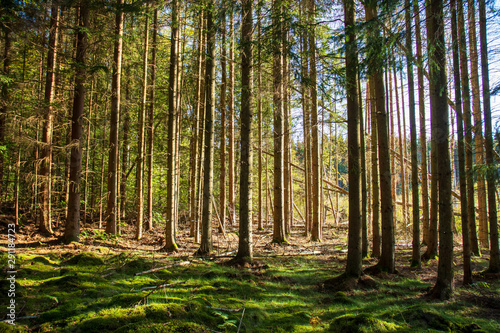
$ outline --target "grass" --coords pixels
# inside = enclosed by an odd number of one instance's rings
[[[422,296],[432,285],[417,278],[398,275],[375,278],[379,287],[373,289],[326,293],[317,288],[318,283],[342,272],[343,265],[331,257],[325,259],[311,256],[261,258],[261,263],[269,266],[256,269],[241,269],[225,266],[221,261],[197,260],[186,266],[178,266],[139,276],[133,274],[146,270],[175,263],[181,259],[145,252],[112,253],[104,251],[73,253],[50,252],[46,254],[29,254],[29,248],[26,253],[17,254],[17,261],[20,265],[17,276],[19,317],[36,315],[37,319],[17,320],[15,328],[2,322],[0,332],[202,332],[237,332],[241,323],[240,332],[496,332],[500,332],[499,309],[495,304],[499,304],[500,286],[498,281],[477,283],[470,288],[457,290],[455,298],[447,302],[432,301]],[[145,287],[177,282],[181,283],[154,290],[139,290]],[[1,297],[0,305],[4,310],[8,300]],[[3,254],[0,262],[5,266],[6,258]],[[1,284],[3,296],[5,285]]]

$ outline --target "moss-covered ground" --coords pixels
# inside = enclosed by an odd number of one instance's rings
[[[18,272],[16,289],[17,315],[16,326],[0,323],[0,332],[262,332],[500,332],[500,283],[494,279],[478,282],[467,288],[458,287],[453,298],[448,301],[435,301],[424,296],[433,283],[420,276],[418,270],[400,269],[399,275],[383,275],[375,277],[376,285],[371,288],[336,292],[323,291],[317,284],[340,273],[344,268],[345,251],[333,252],[327,255],[286,255],[259,257],[259,264],[251,268],[236,268],[225,265],[227,258],[196,258],[184,256],[175,256],[149,251],[114,251],[98,246],[76,248],[68,246],[40,252],[27,248],[17,253]],[[2,272],[0,315],[4,317],[8,300],[5,280],[6,268]],[[190,260],[189,264],[174,266],[142,275],[134,274],[151,269],[181,262]],[[403,263],[409,259],[409,252],[401,251],[399,255]],[[0,262],[2,267],[6,266],[7,258],[4,250]],[[485,265],[485,261],[476,258],[476,265]],[[168,285],[155,289],[142,289],[159,285]]]

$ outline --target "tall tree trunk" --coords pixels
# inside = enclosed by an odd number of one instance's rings
[[[198,256],[208,254],[213,251],[212,228],[212,206],[211,202],[213,193],[213,171],[214,139],[214,118],[215,96],[215,33],[214,14],[215,0],[210,0],[206,9],[207,23],[207,46],[206,59],[205,88],[205,129],[204,148],[205,152],[204,156],[203,185],[203,206],[201,224],[202,233],[201,234],[201,242],[200,247],[197,252]]]
[[[346,33],[346,77],[347,99],[348,125],[348,170],[349,192],[349,217],[348,250],[346,268],[345,274],[349,276],[358,277],[362,274],[361,227],[361,220],[360,201],[361,197],[360,158],[360,147],[358,97],[358,86],[357,82],[358,68],[358,55],[355,22],[354,0],[344,0],[344,21]]]
[[[429,201],[428,178],[428,174],[427,153],[428,149],[426,136],[425,105],[424,78],[424,73],[422,51],[421,26],[418,2],[414,1],[413,13],[415,17],[415,28],[416,50],[417,73],[418,89],[419,119],[420,129],[419,133],[421,162],[422,184],[422,233],[423,243],[428,244],[429,240],[428,229],[429,231]]]
[[[90,155],[91,151],[90,144],[91,129],[94,104],[93,106],[94,90],[94,85],[96,81],[92,80],[90,89],[89,106],[89,111],[87,127],[86,134],[86,142],[85,167],[84,184],[85,182],[84,191],[84,197],[83,201],[84,205],[83,214],[84,214],[82,223],[85,225],[88,222],[87,217],[88,213],[89,189],[89,167]]]
[[[468,25],[471,73],[472,99],[473,103],[474,133],[476,164],[480,168],[484,163],[484,141],[482,127],[483,126],[481,114],[480,95],[478,68],[478,58],[476,32],[475,5],[475,0],[467,0],[468,4]],[[477,201],[479,240],[481,247],[489,249],[488,234],[488,227],[486,189],[486,184],[484,174],[478,171],[477,176]]]
[[[64,235],[63,238],[65,243],[79,240],[80,224],[80,191],[81,169],[82,147],[81,141],[82,131],[82,123],[84,111],[85,97],[86,64],[87,44],[87,33],[89,26],[89,9],[84,1],[81,1],[80,8],[79,27],[77,37],[77,43],[76,58],[77,70],[75,78],[75,85],[72,120],[70,179],[68,211]]]
[[[176,106],[177,91],[176,78],[178,74],[178,57],[177,40],[179,25],[179,5],[177,0],[172,1],[172,22],[170,46],[170,64],[169,71],[168,104],[167,142],[167,200],[166,223],[165,239],[166,243],[164,248],[166,252],[177,251],[178,247],[175,238],[175,191],[176,187],[175,182],[175,155],[176,147],[175,143],[176,131],[176,122],[177,104]]]
[[[390,156],[387,111],[385,103],[385,92],[382,68],[377,62],[377,57],[382,47],[382,41],[379,30],[379,22],[375,22],[376,26],[371,31],[371,35],[377,46],[370,50],[369,58],[368,71],[369,75],[372,75],[375,88],[375,93],[377,113],[378,146],[379,162],[380,188],[381,193],[392,193],[392,178],[390,166],[391,157]],[[394,238],[393,201],[392,196],[382,194],[381,199],[382,248],[381,255],[378,266],[382,269],[392,274],[395,270],[395,264],[394,251],[395,242]],[[377,15],[377,11],[375,7],[376,3],[372,2],[365,7],[367,21],[376,20]]]
[[[120,219],[125,219],[126,217],[127,186],[128,170],[130,161],[129,152],[129,138],[128,134],[130,125],[130,115],[128,105],[124,109],[123,135],[122,140],[123,140],[122,147],[122,165],[121,169],[120,192]],[[125,98],[128,103],[130,96],[130,80],[127,80],[125,88]],[[126,77],[129,77],[127,69],[126,71]]]
[[[252,64],[253,60],[252,49],[252,0],[244,0],[242,3],[242,20],[241,41],[242,53],[241,76],[242,80],[241,97],[241,158],[240,181],[240,206],[239,243],[237,257],[249,261],[253,260],[252,239],[252,168],[253,163],[252,158],[252,131],[253,103],[252,92],[253,88],[252,79]]]
[[[274,79],[273,83],[274,127],[274,215],[273,242],[278,243],[286,242],[284,223],[284,198],[283,187],[284,183],[283,172],[284,168],[283,159],[283,150],[284,146],[283,141],[284,112],[283,107],[283,56],[282,25],[283,5],[281,0],[273,0],[272,7],[273,33],[274,40],[272,53],[273,55],[273,73]]]
[[[142,239],[144,212],[144,159],[145,137],[145,118],[147,98],[148,66],[149,40],[149,18],[146,14],[145,18],[144,33],[144,39],[143,70],[143,79],[141,96],[142,96],[138,118],[138,125],[139,129],[138,138],[138,147],[136,173],[136,226],[135,239]]]
[[[235,222],[235,147],[234,121],[235,117],[234,104],[234,93],[235,77],[234,62],[235,58],[234,35],[234,13],[231,9],[230,18],[230,25],[229,36],[230,40],[229,61],[229,72],[228,95],[228,162],[228,206],[229,220],[231,224]]]
[[[469,81],[466,44],[465,28],[463,3],[462,0],[457,0],[457,14],[459,42],[460,67],[462,86],[463,110],[465,133],[465,150],[466,164],[467,182],[468,216],[470,237],[471,249],[471,254],[478,256],[480,255],[477,233],[476,229],[475,206],[474,180],[473,161],[473,150],[471,113]]]
[[[41,160],[40,174],[41,178],[41,186],[40,190],[41,194],[40,221],[39,229],[41,233],[48,234],[52,234],[51,209],[52,153],[52,144],[54,121],[54,112],[53,105],[55,93],[55,75],[57,59],[58,38],[59,30],[59,7],[54,0],[52,4],[51,13],[49,38],[47,60],[47,65],[44,102],[45,114],[45,118],[43,124]]]
[[[148,127],[148,139],[147,162],[148,172],[147,207],[147,230],[149,231],[153,229],[153,196],[154,156],[154,128],[155,94],[156,61],[157,55],[157,41],[158,19],[158,9],[155,9],[154,14],[152,45],[151,72],[151,84],[149,88],[149,104]]]
[[[10,95],[9,90],[9,82],[5,81],[2,85],[1,93],[0,108],[0,146],[6,146],[5,137],[5,131],[7,114],[8,112]],[[11,27],[5,22],[0,23],[5,36],[4,42],[3,63],[2,73],[7,79],[10,75],[11,51],[12,45]],[[3,151],[0,155],[0,203],[2,195],[4,174],[4,166],[5,162],[4,153]]]
[[[258,183],[258,230],[263,230],[263,177],[262,170],[263,160],[262,124],[263,119],[262,116],[262,98],[260,98],[262,95],[262,90],[261,51],[262,47],[258,47],[257,50],[257,93],[259,98],[257,98],[258,128],[258,175],[257,179]],[[257,41],[258,45],[261,45],[262,23],[262,15],[261,15],[263,3],[260,0],[257,5],[257,15],[258,19],[257,24]]]
[[[375,79],[374,75],[370,75],[368,79],[370,101],[371,123],[371,128],[372,132],[371,137],[371,154],[372,164],[371,168],[372,174],[372,257],[380,258],[381,250],[380,219],[380,197],[378,163],[378,141],[377,118],[377,113],[374,78]]]
[[[220,96],[221,128],[220,151],[220,185],[219,204],[220,219],[221,223],[219,227],[220,232],[224,232],[226,217],[226,95],[227,83],[226,60],[227,56],[226,47],[226,14],[224,13],[222,24],[222,43],[221,74],[222,78]]]
[[[483,95],[484,118],[485,124],[485,145],[486,165],[489,167],[494,165],[493,152],[492,124],[491,117],[490,92],[488,61],[487,34],[486,17],[485,0],[479,0],[480,37],[481,64]],[[492,273],[500,273],[500,256],[499,241],[498,222],[495,193],[495,177],[494,172],[488,171],[486,175],[488,191],[488,216],[490,232],[490,258],[488,271]]]
[[[317,89],[316,56],[316,43],[315,28],[316,24],[315,19],[315,0],[309,0],[308,8],[310,29],[309,34],[309,51],[310,71],[311,89],[310,87],[311,101],[311,134],[312,138],[311,142],[312,158],[312,194],[312,210],[313,218],[312,222],[311,239],[313,241],[321,241],[322,236],[321,227],[321,188],[322,180],[320,164],[319,124],[318,112]]]
[[[406,37],[406,46],[407,52],[406,57],[407,65],[409,100],[410,133],[411,149],[411,165],[412,207],[412,222],[413,228],[412,237],[412,261],[411,266],[420,268],[421,264],[420,249],[420,228],[419,193],[418,188],[419,184],[418,173],[418,162],[416,116],[415,109],[414,77],[413,68],[412,32],[410,0],[405,0],[405,15]]]
[[[459,171],[461,212],[462,228],[463,250],[463,284],[466,285],[472,283],[471,257],[469,231],[467,204],[467,185],[466,178],[465,157],[464,134],[462,108],[462,97],[460,75],[460,64],[459,57],[458,36],[456,2],[455,0],[450,0],[451,14],[452,43],[453,57],[453,69],[455,88],[455,103],[457,116],[456,120],[457,124],[457,133],[458,153]]]
[[[118,0],[116,9],[115,30],[115,36],[113,64],[112,89],[110,118],[109,160],[108,158],[108,197],[106,219],[106,233],[117,234],[118,204],[118,190],[119,138],[120,99],[121,95],[121,80],[122,64],[123,42],[123,12],[121,7],[123,4],[123,0]]]
[[[442,299],[446,299],[450,297],[453,290],[453,242],[452,223],[453,213],[451,195],[451,170],[449,150],[449,128],[447,96],[446,57],[443,11],[443,0],[434,0],[426,8],[426,13],[428,25],[427,32],[428,32],[429,74],[432,118],[435,122],[432,135],[436,142],[438,161],[438,173],[432,176],[438,178],[439,196],[439,255],[437,280],[432,292],[433,296]]]

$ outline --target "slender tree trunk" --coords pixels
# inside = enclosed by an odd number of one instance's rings
[[[392,189],[392,178],[390,165],[391,161],[389,146],[389,137],[388,130],[387,111],[385,103],[385,92],[382,69],[377,63],[377,59],[376,55],[379,54],[382,46],[379,29],[377,28],[371,32],[372,38],[377,42],[377,47],[370,49],[368,69],[369,75],[373,76],[374,80],[377,116],[378,143],[380,186],[380,193],[391,193]],[[394,237],[393,202],[392,196],[386,195],[381,195],[381,215],[382,233],[381,256],[378,265],[381,269],[393,273],[395,269],[394,247],[395,243]],[[365,7],[367,21],[376,19],[377,13],[374,1]]]
[[[136,226],[135,239],[142,239],[144,212],[144,165],[145,131],[145,118],[147,98],[148,66],[149,40],[149,18],[146,14],[145,18],[144,35],[143,73],[142,92],[141,94],[142,98],[138,118],[138,125],[139,129],[138,138],[138,147],[136,173]]]
[[[120,188],[120,213],[121,219],[126,219],[127,186],[128,170],[130,162],[129,151],[129,144],[128,135],[130,124],[130,116],[128,107],[127,105],[124,109],[123,135],[122,140],[123,140],[122,147],[122,160]],[[130,80],[127,80],[125,88],[125,98],[128,103],[130,96]],[[127,69],[126,73],[126,77],[129,77]]]
[[[86,225],[88,221],[87,218],[88,211],[89,189],[89,167],[90,155],[91,151],[90,144],[91,129],[93,113],[94,91],[94,85],[96,81],[92,80],[90,89],[89,106],[89,111],[87,127],[86,134],[86,142],[85,167],[84,184],[85,182],[84,191],[84,197],[83,202],[84,206],[83,213],[84,214],[82,224]]]
[[[471,115],[470,94],[466,44],[465,25],[464,19],[463,4],[462,0],[457,0],[457,14],[459,42],[460,67],[462,86],[463,110],[465,133],[465,151],[466,163],[467,183],[468,215],[471,249],[472,255],[479,256],[480,254],[477,233],[476,229],[475,206],[474,179],[473,162],[473,149]]]
[[[230,17],[230,25],[229,36],[230,40],[229,61],[229,72],[228,95],[228,151],[228,210],[230,223],[234,223],[235,219],[235,145],[234,120],[235,116],[234,105],[234,94],[235,76],[234,63],[235,59],[234,34],[234,15],[233,10],[231,10]]]
[[[282,25],[283,5],[281,0],[274,0],[272,4],[273,36],[274,40],[272,54],[273,52],[273,77],[274,75],[273,88],[274,120],[274,215],[273,242],[280,244],[286,241],[284,223],[284,198],[283,187],[284,183],[283,172],[284,168],[283,157],[283,151],[284,147],[283,140],[284,113],[283,106],[283,56]]]
[[[428,233],[429,229],[429,206],[428,175],[427,152],[428,148],[426,135],[425,106],[424,77],[422,50],[421,28],[420,19],[420,12],[417,1],[414,1],[413,13],[415,17],[415,28],[416,50],[417,73],[418,89],[419,120],[420,126],[419,136],[420,142],[421,167],[422,179],[422,218],[422,233],[423,243],[428,244],[429,242],[429,237]]]
[[[321,241],[322,236],[321,227],[321,188],[322,180],[320,164],[319,126],[317,92],[316,56],[315,15],[315,0],[309,0],[309,22],[310,26],[309,39],[310,74],[311,86],[310,90],[311,98],[311,128],[312,144],[311,148],[312,152],[312,210],[313,217],[312,224],[311,237],[312,241]]]
[[[469,231],[467,204],[467,187],[466,178],[465,157],[464,134],[462,107],[462,97],[460,75],[460,67],[458,41],[458,36],[456,2],[455,0],[450,0],[451,18],[452,39],[453,61],[453,69],[455,88],[455,103],[457,116],[456,120],[457,124],[458,158],[459,166],[460,196],[461,210],[463,249],[463,284],[466,285],[472,283],[471,257]]]
[[[224,13],[222,24],[222,42],[221,75],[222,77],[220,97],[221,127],[220,154],[220,188],[219,201],[220,205],[219,207],[221,224],[219,227],[220,232],[224,231],[226,219],[226,91],[227,87],[226,58],[227,54],[226,49],[226,18]]]
[[[168,105],[167,143],[167,200],[165,244],[165,251],[169,252],[173,251],[177,251],[178,247],[175,239],[175,191],[176,187],[175,182],[175,155],[176,147],[175,143],[176,131],[176,119],[177,107],[176,103],[177,91],[176,78],[178,74],[178,57],[177,40],[179,25],[179,3],[175,0],[172,3],[172,22],[170,46],[170,66],[169,70]]]
[[[357,82],[358,68],[358,56],[357,43],[355,31],[355,10],[354,1],[350,0],[344,0],[344,21],[346,33],[346,80],[347,96],[348,128],[348,170],[349,192],[349,217],[348,250],[345,275],[359,277],[362,273],[361,229],[361,219],[360,202],[361,196],[360,159],[360,144],[358,98],[358,86]]]
[[[371,154],[372,164],[371,168],[372,174],[372,257],[380,258],[381,250],[380,219],[380,197],[378,163],[378,141],[377,118],[377,112],[374,79],[375,79],[374,75],[370,75],[368,80],[370,100],[371,124],[372,135],[371,136]]]
[[[411,157],[411,165],[412,207],[412,224],[413,228],[412,237],[412,259],[411,266],[420,268],[421,264],[420,249],[420,229],[419,198],[418,188],[419,184],[418,173],[418,162],[417,139],[414,84],[413,61],[412,38],[412,32],[410,0],[405,0],[405,14],[406,36],[406,46],[407,52],[406,57],[407,65],[409,100],[410,133]]]
[[[252,129],[253,107],[252,88],[253,90],[252,77],[252,64],[253,60],[252,49],[252,0],[244,0],[242,3],[242,22],[241,39],[242,55],[241,76],[242,80],[241,97],[241,153],[240,186],[240,207],[239,242],[238,251],[236,258],[244,258],[248,261],[252,261],[253,257],[252,244],[252,168],[253,163],[252,158]]]
[[[0,146],[6,146],[5,137],[6,118],[8,112],[10,95],[9,90],[9,84],[6,80],[2,85],[1,93],[0,108]],[[5,22],[0,23],[5,36],[4,42],[3,65],[3,74],[7,79],[10,75],[11,51],[12,46],[11,27]],[[4,153],[0,153],[0,201],[2,196],[4,173]]]
[[[493,152],[492,123],[491,116],[490,93],[488,54],[485,0],[479,0],[480,37],[481,64],[483,95],[484,118],[485,124],[485,147],[486,165],[489,167],[494,165]],[[495,177],[494,172],[488,170],[486,175],[488,191],[488,216],[490,232],[490,258],[488,271],[492,273],[500,273],[500,258],[499,239],[497,209],[497,200],[495,197]]]
[[[106,233],[117,234],[118,204],[118,190],[119,138],[120,99],[121,95],[121,80],[122,64],[123,42],[123,13],[121,8],[116,8],[115,31],[114,56],[113,63],[113,70],[112,85],[110,131],[108,170],[108,197],[106,219]],[[123,5],[123,0],[119,0],[116,5],[119,7]]]
[[[204,182],[203,187],[203,206],[201,224],[202,231],[201,236],[201,242],[200,247],[197,252],[198,255],[206,255],[213,251],[212,228],[212,207],[211,203],[213,192],[213,171],[214,139],[214,124],[215,90],[215,36],[214,13],[215,0],[210,0],[206,9],[207,23],[207,46],[206,59],[205,88],[205,146],[203,178]]]
[[[41,179],[41,190],[40,223],[39,228],[40,232],[46,234],[52,234],[51,209],[52,153],[52,144],[54,121],[54,110],[53,105],[55,93],[55,74],[57,59],[58,38],[59,30],[59,6],[53,1],[51,12],[50,26],[47,61],[47,66],[45,88],[44,106],[45,110],[45,118],[43,123],[41,161],[40,173]]]
[[[478,59],[476,34],[475,1],[471,0],[467,0],[468,6],[468,30],[469,34],[470,66],[472,92],[473,110],[474,126],[473,128],[474,134],[476,165],[480,167],[485,164],[484,159],[484,141],[482,128],[483,124],[481,115],[480,94],[478,68]],[[479,238],[480,246],[487,249],[489,248],[488,235],[487,201],[486,196],[486,184],[484,174],[478,171],[477,176],[477,202]]]
[[[438,178],[439,196],[439,256],[437,281],[431,293],[437,298],[446,299],[450,297],[453,290],[453,242],[452,223],[453,213],[451,195],[451,170],[449,150],[449,128],[447,96],[446,58],[443,10],[443,0],[434,0],[426,8],[426,13],[428,25],[427,32],[429,43],[428,51],[429,55],[429,73],[431,105],[431,112],[435,121],[432,135],[436,143],[438,162],[437,160],[438,173],[432,176]]]
[[[75,80],[75,86],[73,107],[72,122],[70,178],[68,209],[66,224],[63,238],[65,243],[79,240],[80,226],[80,191],[81,169],[82,147],[81,141],[82,131],[82,125],[85,103],[85,92],[86,71],[87,37],[87,33],[89,26],[89,9],[84,1],[81,1],[80,8],[79,27],[77,37],[76,63],[78,64]]]
[[[261,56],[261,47],[257,47],[257,85],[258,95],[257,102],[258,124],[257,122],[258,130],[258,200],[258,230],[263,230],[263,180],[262,167],[263,151],[262,132],[262,123],[263,119],[262,114],[262,99],[259,97],[262,96],[262,87]],[[258,18],[257,25],[257,41],[258,45],[261,45],[261,37],[262,31],[261,27],[262,23],[261,22],[262,18],[261,14],[263,2],[259,1],[257,6],[257,14]],[[267,215],[266,218],[267,221]]]

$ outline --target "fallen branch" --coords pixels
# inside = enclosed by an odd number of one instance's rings
[[[181,262],[165,266],[159,267],[145,271],[136,273],[134,275],[136,276],[154,272],[165,269],[173,267],[182,266],[186,266],[190,264],[192,262],[190,261],[185,261]]]
[[[240,331],[241,326],[243,318],[245,312],[245,308],[244,307],[242,314],[238,328],[237,333],[241,332]]]
[[[265,258],[276,257],[295,256],[314,255],[322,254],[322,251],[308,251],[304,252],[292,253],[285,254],[287,253],[270,255],[259,256],[255,256],[257,259],[258,257]]]

